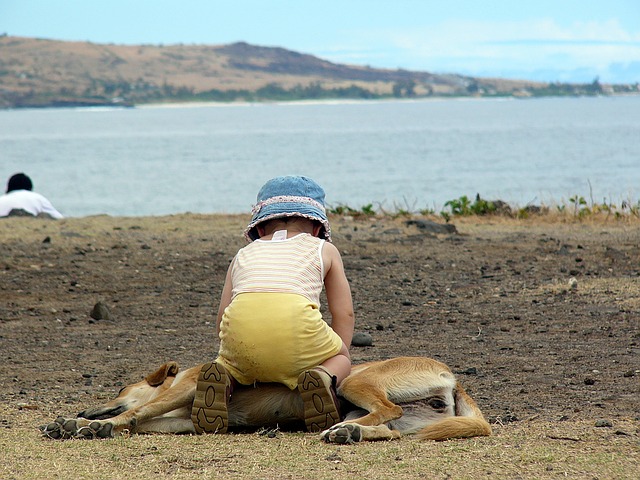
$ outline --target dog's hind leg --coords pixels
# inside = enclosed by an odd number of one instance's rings
[[[371,383],[368,378],[348,377],[342,383],[339,390],[339,395],[355,405],[370,412],[364,416],[351,421],[360,425],[379,425],[398,418],[402,417],[402,408],[387,399],[387,395],[385,390],[376,385]]]
[[[356,370],[342,382],[338,389],[338,394],[356,406],[366,410],[368,413],[362,417],[349,421],[349,423],[355,423],[368,426],[379,425],[401,417],[403,412],[402,408],[389,400],[387,393],[386,385],[379,380],[382,378],[374,373],[378,364],[374,364],[365,370]]]
[[[399,357],[392,359],[354,366],[351,375],[344,380],[338,390],[338,394],[359,407],[366,409],[369,413],[363,417],[353,421],[361,425],[376,425],[397,419],[402,416],[402,408],[398,405],[426,399],[438,390],[453,390],[456,384],[455,378],[447,366],[432,359],[420,357]],[[453,415],[453,405],[450,411]]]

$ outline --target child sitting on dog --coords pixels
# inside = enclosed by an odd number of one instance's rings
[[[221,342],[217,359],[203,367],[199,377],[192,412],[192,419],[197,432],[224,433],[229,425],[227,407],[234,382],[246,385],[261,382],[278,382],[299,390],[304,403],[305,424],[308,431],[321,431],[341,421],[334,389],[350,373],[351,363],[348,349],[354,332],[354,314],[350,289],[339,251],[331,242],[331,232],[324,205],[325,191],[313,180],[300,176],[285,176],[271,179],[260,189],[245,236],[250,243],[238,252],[228,270],[217,317],[217,331]],[[319,308],[323,285],[332,319],[330,328],[323,320]]]

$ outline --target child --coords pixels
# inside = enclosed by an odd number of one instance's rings
[[[339,252],[331,242],[330,227],[325,211],[323,189],[311,179],[300,176],[283,176],[268,181],[259,192],[245,236],[250,243],[238,252],[228,270],[217,317],[217,331],[221,342],[217,360],[204,365],[199,377],[192,412],[192,419],[197,432],[225,433],[228,426],[227,406],[234,381],[247,386],[256,382],[279,382],[299,391],[304,403],[305,423],[308,431],[321,431],[340,421],[335,388],[350,372],[351,362],[348,349],[354,331],[354,315],[350,289]],[[332,319],[331,328],[323,321],[319,308],[323,285]]]

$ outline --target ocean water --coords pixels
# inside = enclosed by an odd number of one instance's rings
[[[574,194],[599,202],[637,201],[640,193],[640,96],[622,97],[513,99],[437,99],[431,100],[180,106],[121,109],[100,108],[0,110],[0,181],[4,187],[9,176],[21,170],[32,177],[36,191],[44,194],[67,217],[107,214],[114,216],[140,216],[182,213],[249,213],[259,187],[272,176],[300,173],[314,178],[325,188],[329,206],[347,205],[357,209],[371,203],[374,208],[441,211],[446,201],[464,196],[504,200],[516,206],[566,203]]]

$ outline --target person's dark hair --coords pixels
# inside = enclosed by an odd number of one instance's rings
[[[19,173],[12,176],[8,181],[6,193],[16,190],[32,190],[33,186],[31,179],[27,175],[23,173]]]

